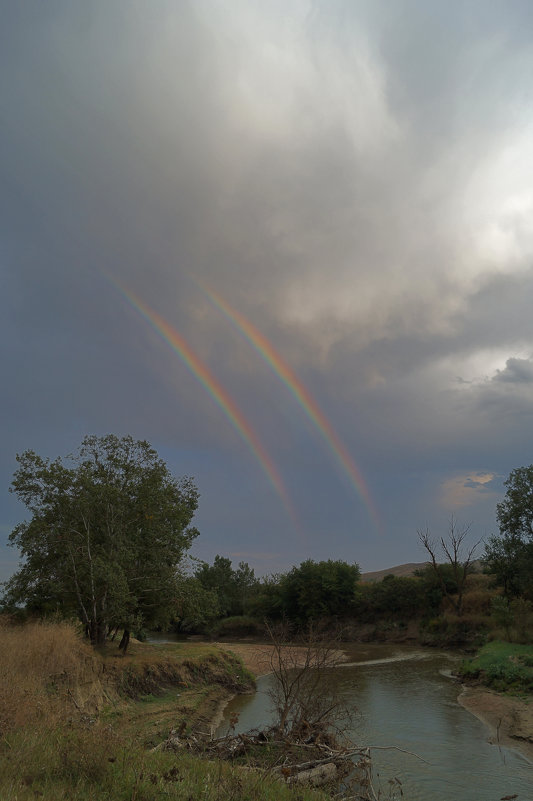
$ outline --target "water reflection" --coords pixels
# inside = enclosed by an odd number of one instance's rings
[[[373,754],[376,777],[385,798],[388,790],[387,780],[395,776],[402,780],[405,801],[496,801],[506,795],[518,794],[518,801],[533,801],[533,767],[518,753],[488,744],[488,729],[457,702],[458,686],[448,677],[457,658],[450,654],[424,651],[417,649],[392,649],[388,646],[364,646],[349,655],[349,662],[336,672],[334,679],[345,701],[360,711],[351,734],[356,743],[377,747]],[[226,713],[240,715],[238,731],[259,727],[271,720],[267,692],[271,677],[264,677],[258,681],[258,691],[255,696],[235,698],[229,706]],[[395,746],[418,755],[421,759],[389,748]]]

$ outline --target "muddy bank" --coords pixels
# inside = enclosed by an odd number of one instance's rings
[[[218,642],[213,644],[223,651],[232,653],[241,658],[244,665],[256,678],[272,672],[272,667],[276,652],[275,647],[270,644],[227,642]],[[290,646],[290,654],[291,664],[295,667],[304,664],[309,655],[309,648],[297,646]],[[346,654],[340,650],[331,652],[331,658],[336,662],[346,661]]]
[[[489,742],[519,751],[533,764],[533,699],[525,700],[509,696],[501,695],[486,688],[476,687],[468,687],[463,689],[458,699],[460,704],[486,724],[491,732]]]

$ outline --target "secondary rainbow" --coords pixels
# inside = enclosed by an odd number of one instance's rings
[[[296,514],[280,476],[273,462],[248,422],[233,400],[211,372],[175,328],[168,323],[161,315],[151,309],[131,292],[124,289],[113,278],[113,283],[119,288],[129,302],[147,321],[151,326],[179,356],[193,374],[201,383],[225,414],[247,445],[263,469],[272,485],[281,498],[286,509],[293,522],[298,526]]]
[[[378,513],[368,488],[360,470],[315,400],[290,367],[265,336],[243,315],[232,307],[217,293],[204,283],[196,282],[210,300],[234,325],[237,329],[258,352],[288,388],[327,444],[349,478],[351,483],[365,504],[377,530],[380,531],[382,527]]]

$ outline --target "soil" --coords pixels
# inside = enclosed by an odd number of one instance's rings
[[[246,668],[252,672],[256,678],[272,672],[272,660],[275,654],[275,647],[269,644],[233,642],[218,642],[214,644],[222,650],[234,653],[241,658]],[[306,647],[290,646],[291,659],[295,659],[294,667],[298,664],[298,656],[301,655],[301,664],[303,664],[309,651]],[[333,659],[337,661],[345,661],[346,657],[343,651],[336,651],[332,653]]]
[[[485,723],[491,731],[489,742],[503,746],[521,752],[533,765],[533,698],[520,698],[500,694],[482,687],[469,687],[464,689],[458,699],[460,704]]]

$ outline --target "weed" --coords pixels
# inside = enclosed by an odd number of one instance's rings
[[[459,670],[459,675],[466,680],[476,679],[500,692],[508,691],[515,694],[524,692],[529,693],[533,690],[533,646],[514,644],[498,641],[494,641],[485,645],[474,659],[463,662]]]

